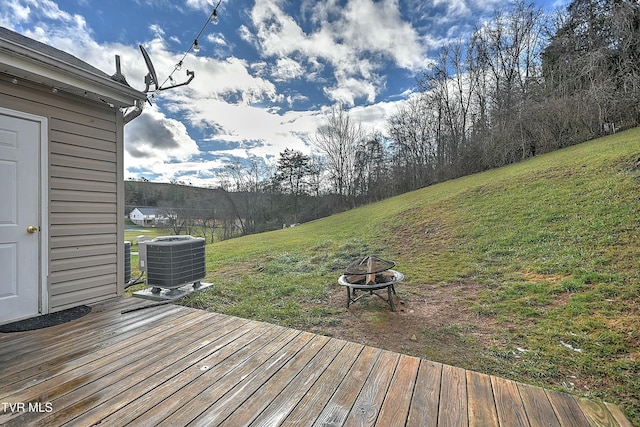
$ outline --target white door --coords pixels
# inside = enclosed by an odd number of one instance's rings
[[[3,110],[0,114],[0,324],[33,316],[39,314],[40,280],[40,263],[39,259],[40,237],[40,175],[41,131],[42,121],[30,120],[29,116],[18,113],[14,116]]]

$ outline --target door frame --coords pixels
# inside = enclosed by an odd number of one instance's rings
[[[39,164],[39,170],[38,191],[39,195],[38,232],[38,257],[39,261],[38,288],[38,308],[40,314],[48,314],[49,308],[48,269],[49,242],[48,233],[49,229],[48,222],[48,210],[49,206],[48,191],[48,162],[49,158],[48,147],[48,118],[21,111],[0,107],[0,115],[10,116],[19,119],[38,122],[40,125]]]

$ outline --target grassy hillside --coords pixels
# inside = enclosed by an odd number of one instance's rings
[[[640,426],[640,288],[638,231],[640,224],[640,172],[632,169],[640,154],[640,129],[635,129],[528,160],[523,163],[447,182],[297,227],[216,243],[207,247],[209,280],[215,284],[213,289],[190,298],[184,304],[354,340],[532,384],[595,397],[619,404],[631,420]],[[344,291],[336,282],[346,264],[366,254],[393,260],[406,277],[397,289],[401,309],[392,314],[377,297],[359,301],[346,310]],[[428,315],[438,308],[437,317]]]

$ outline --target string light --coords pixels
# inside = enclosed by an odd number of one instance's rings
[[[213,10],[195,38],[193,42],[176,65],[170,75],[165,80],[158,88],[158,89],[162,87],[168,81],[173,82],[173,74],[178,71],[182,68],[183,62],[188,54],[192,51],[196,54],[200,51],[200,46],[198,40],[201,36],[208,25],[210,23],[217,25],[219,21],[217,11],[220,5],[222,0],[218,0],[218,1]]]

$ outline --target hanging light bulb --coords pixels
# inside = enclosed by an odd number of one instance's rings
[[[211,20],[211,22],[215,25],[217,25],[219,22],[217,11],[217,7],[212,13]]]
[[[200,49],[200,47],[198,43],[198,39],[195,39],[193,45],[192,44],[193,51],[195,54],[199,53]]]
[[[180,71],[182,66],[182,61],[180,61],[180,62],[176,64],[175,69],[176,71]]]

